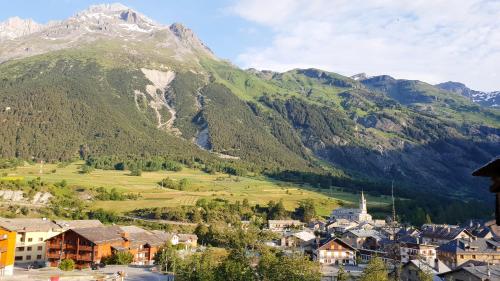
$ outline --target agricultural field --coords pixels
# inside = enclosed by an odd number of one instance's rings
[[[125,212],[140,208],[180,206],[178,205],[194,205],[199,198],[222,198],[232,201],[248,199],[250,204],[258,204],[265,205],[271,200],[278,201],[282,198],[286,208],[292,210],[296,207],[299,201],[308,198],[313,199],[320,215],[326,216],[336,207],[340,205],[357,205],[358,195],[341,191],[337,189],[317,191],[319,190],[306,186],[301,186],[273,180],[263,177],[238,177],[225,174],[210,174],[197,170],[186,168],[176,172],[165,171],[149,172],[142,172],[141,176],[131,176],[129,171],[103,170],[95,170],[88,174],[83,174],[78,171],[84,162],[77,162],[64,166],[53,164],[25,164],[16,168],[0,170],[0,179],[17,179],[30,180],[39,177],[46,183],[57,183],[65,180],[68,188],[82,187],[86,189],[92,188],[103,187],[110,190],[114,188],[121,192],[132,192],[141,194],[140,199],[125,201],[93,201],[90,207],[95,209],[101,208],[118,212]],[[176,182],[186,178],[189,184],[185,190],[178,190],[163,188],[157,183],[162,179],[168,177]],[[368,196],[369,207],[382,207],[390,203],[389,198]]]

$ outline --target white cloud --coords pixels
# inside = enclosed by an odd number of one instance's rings
[[[435,83],[451,80],[464,82],[473,88],[483,90],[500,90],[500,1],[474,0],[415,0],[411,1],[391,0],[283,0],[276,1],[261,0],[240,0],[228,9],[244,19],[265,26],[273,31],[273,37],[267,46],[252,46],[239,55],[237,61],[241,66],[282,71],[298,67],[315,67],[350,75],[360,72],[365,72],[371,75],[382,74],[389,74],[399,78],[420,79],[431,83]]]

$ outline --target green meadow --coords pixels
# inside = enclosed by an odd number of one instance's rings
[[[300,200],[310,198],[314,200],[319,214],[325,216],[329,215],[331,210],[341,205],[357,205],[359,195],[336,190],[320,190],[307,186],[303,186],[277,181],[261,176],[238,177],[225,174],[210,174],[197,170],[185,168],[177,172],[164,171],[150,172],[142,172],[142,176],[131,176],[129,171],[103,170],[95,170],[88,174],[79,173],[79,169],[83,162],[76,162],[65,166],[54,164],[26,164],[13,169],[0,170],[1,179],[7,180],[20,179],[29,180],[39,177],[46,183],[57,183],[65,180],[68,188],[80,187],[86,189],[101,187],[108,189],[115,188],[122,192],[140,193],[141,197],[137,200],[123,201],[92,201],[91,208],[101,208],[118,212],[125,212],[140,208],[165,207],[184,205],[194,205],[198,199],[205,198],[209,199],[220,198],[233,201],[248,199],[249,203],[265,205],[271,200],[278,201],[282,199],[287,209],[294,210]],[[168,177],[176,181],[187,179],[189,183],[187,188],[183,191],[164,188],[158,185],[159,180]],[[389,199],[382,197],[368,197],[369,207],[383,207],[389,203]]]

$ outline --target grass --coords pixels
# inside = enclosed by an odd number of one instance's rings
[[[316,189],[273,180],[263,177],[238,177],[221,174],[212,175],[196,170],[186,168],[178,172],[161,171],[155,172],[143,172],[141,176],[130,176],[130,171],[96,170],[88,174],[79,174],[79,169],[83,162],[76,162],[60,168],[55,164],[44,164],[42,168],[40,164],[32,165],[27,164],[13,169],[0,170],[0,173],[6,173],[9,178],[21,178],[28,180],[40,177],[46,183],[56,183],[65,180],[69,186],[75,186],[89,188],[96,187],[115,188],[120,191],[140,193],[142,197],[138,200],[128,201],[96,201],[92,202],[91,208],[100,208],[122,212],[133,210],[139,208],[164,207],[184,205],[194,205],[199,198],[222,198],[232,201],[248,199],[251,204],[266,204],[271,200],[278,201],[283,198],[285,206],[288,210],[293,210],[301,199],[311,198],[315,201],[319,215],[328,216],[332,210],[342,204],[355,205],[358,201],[358,195],[340,191],[336,189],[331,191],[327,190],[320,192]],[[185,178],[190,182],[189,187],[183,191],[161,188],[157,183],[166,176],[174,180],[179,180]],[[377,197],[368,197],[369,203],[373,206],[387,205],[387,198]]]

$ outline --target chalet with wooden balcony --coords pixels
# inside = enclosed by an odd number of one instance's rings
[[[133,263],[142,265],[147,264],[152,264],[154,256],[160,246],[167,242],[151,232],[135,226],[101,226],[97,227],[71,229],[47,240],[47,258],[51,266],[57,266],[62,259],[74,259],[77,268],[86,268],[93,264],[101,263],[104,259],[111,256],[114,252],[121,251],[130,252],[134,257]]]

